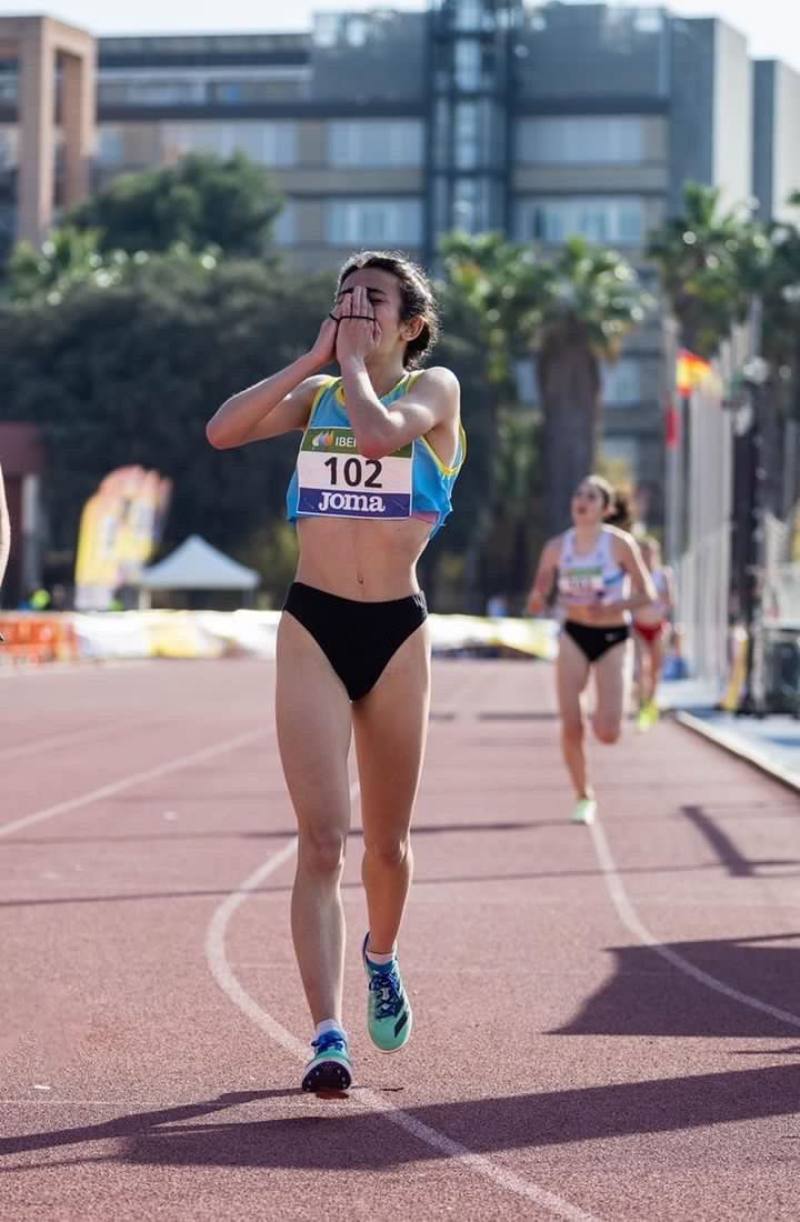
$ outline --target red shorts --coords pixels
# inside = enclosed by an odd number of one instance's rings
[[[634,629],[636,633],[649,643],[653,643],[662,635],[665,625],[665,620],[657,624],[650,624],[634,623]]]

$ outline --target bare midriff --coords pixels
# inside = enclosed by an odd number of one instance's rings
[[[564,601],[562,605],[565,620],[593,628],[608,629],[622,627],[628,623],[628,618],[624,613],[614,612],[607,616],[599,615],[595,616],[588,614],[585,606]]]
[[[414,516],[397,522],[335,518],[300,518],[297,522],[300,556],[295,580],[340,597],[367,602],[373,602],[404,598],[419,591],[416,566],[430,535],[433,522],[433,515],[430,522]]]

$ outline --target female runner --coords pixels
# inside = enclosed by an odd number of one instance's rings
[[[665,634],[675,603],[674,579],[671,569],[661,564],[660,543],[653,537],[646,537],[640,544],[641,552],[645,565],[649,572],[656,592],[656,603],[639,609],[634,616],[634,638],[637,652],[638,696],[639,708],[637,723],[638,729],[647,730],[657,722],[659,715],[657,695],[663,664]]]
[[[598,807],[587,773],[581,696],[593,670],[596,684],[596,704],[592,722],[596,739],[610,745],[619,739],[623,713],[626,645],[629,635],[629,611],[651,603],[656,596],[633,537],[618,529],[604,525],[604,515],[613,504],[613,490],[604,478],[591,474],[579,486],[572,499],[573,528],[546,544],[528,601],[528,610],[535,615],[543,611],[556,579],[564,618],[556,667],[558,700],[562,727],[562,753],[577,796],[572,820],[581,823],[592,823]]]
[[[420,774],[427,729],[430,654],[425,597],[417,582],[416,564],[427,543],[450,513],[452,488],[465,456],[457,378],[443,367],[411,373],[435,341],[438,329],[435,300],[423,272],[399,255],[365,251],[348,260],[339,276],[335,305],[310,351],[281,371],[225,401],[206,428],[212,446],[229,448],[299,430],[303,436],[287,496],[288,518],[297,522],[300,562],[280,620],[277,647],[276,716],[281,758],[299,829],[298,860],[291,907],[292,934],[302,980],[316,1031],[302,1084],[304,1090],[348,1089],[353,1074],[342,1014],[345,926],[340,883],[351,814],[348,763],[351,734],[355,737],[364,841],[362,872],[370,925],[361,950],[368,981],[368,1029],[373,1042],[386,1053],[398,1050],[409,1040],[413,1018],[398,966],[396,943],[411,880],[410,821]],[[341,376],[335,379],[319,372],[336,359]]]

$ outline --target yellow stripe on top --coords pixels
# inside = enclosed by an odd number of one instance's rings
[[[446,476],[454,476],[459,472],[466,458],[466,434],[462,424],[459,423],[459,443],[460,458],[458,451],[456,465],[451,467],[446,465],[436,452],[426,436],[422,436],[420,439],[425,445],[441,473]]]
[[[382,401],[388,399],[396,393],[413,375],[405,374],[391,390],[384,395],[378,397]],[[341,406],[346,407],[346,401],[344,392],[343,379],[332,379],[339,383],[335,392],[336,400]],[[409,382],[409,388],[412,383]]]
[[[328,375],[325,381],[319,387],[315,394],[309,412],[308,425],[313,418],[314,413],[322,397],[338,379]]]

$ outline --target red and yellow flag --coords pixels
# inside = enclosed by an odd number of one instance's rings
[[[676,367],[676,387],[680,394],[688,395],[696,388],[712,377],[714,372],[710,363],[688,349],[680,349],[677,356]]]

